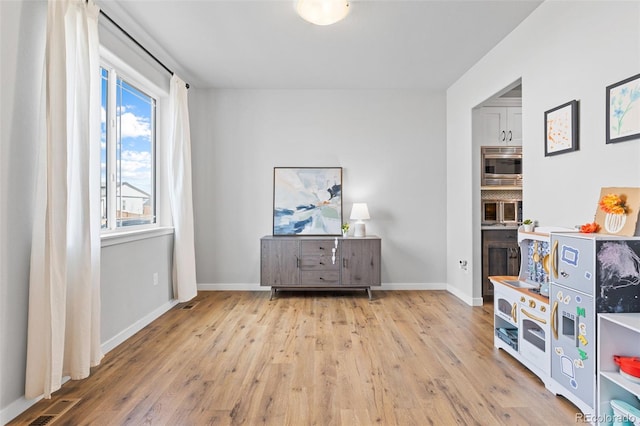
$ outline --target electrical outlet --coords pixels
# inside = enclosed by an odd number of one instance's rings
[[[459,266],[461,270],[467,271],[468,266],[468,262],[465,260],[460,260],[459,262]]]
[[[158,273],[156,272],[154,273],[153,274],[153,285],[156,286],[158,285],[159,281]]]

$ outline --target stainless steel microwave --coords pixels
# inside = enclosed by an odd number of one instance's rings
[[[481,150],[482,163],[481,186],[522,186],[522,146],[483,146]]]
[[[482,224],[516,224],[522,221],[522,202],[519,200],[482,200]]]

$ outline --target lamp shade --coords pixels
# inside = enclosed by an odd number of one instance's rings
[[[349,2],[346,0],[297,0],[296,5],[296,11],[302,18],[311,23],[318,25],[331,25],[345,18],[349,12]]]
[[[354,203],[352,209],[350,217],[350,219],[355,220],[366,220],[370,219],[368,208],[366,203]]]

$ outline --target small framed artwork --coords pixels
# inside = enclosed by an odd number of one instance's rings
[[[342,214],[342,167],[274,167],[273,218],[273,236],[307,235],[332,236],[341,236]]]
[[[608,144],[640,138],[640,73],[631,77],[606,87],[606,143]]]
[[[578,150],[578,100],[573,100],[545,112],[545,156],[550,156]]]

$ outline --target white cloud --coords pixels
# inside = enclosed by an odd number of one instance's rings
[[[120,167],[121,173],[121,181],[129,183],[145,191],[149,191],[152,178],[151,169],[151,153],[142,151],[123,151],[121,155]]]
[[[136,138],[142,136],[147,138],[151,136],[151,124],[148,117],[140,117],[129,111],[129,106],[122,105],[119,109],[120,113],[120,131],[122,135],[122,138]]]
[[[150,137],[151,133],[151,129],[149,121],[146,118],[137,116],[131,112],[123,112],[120,116],[120,120],[121,132],[122,138],[131,137]]]

